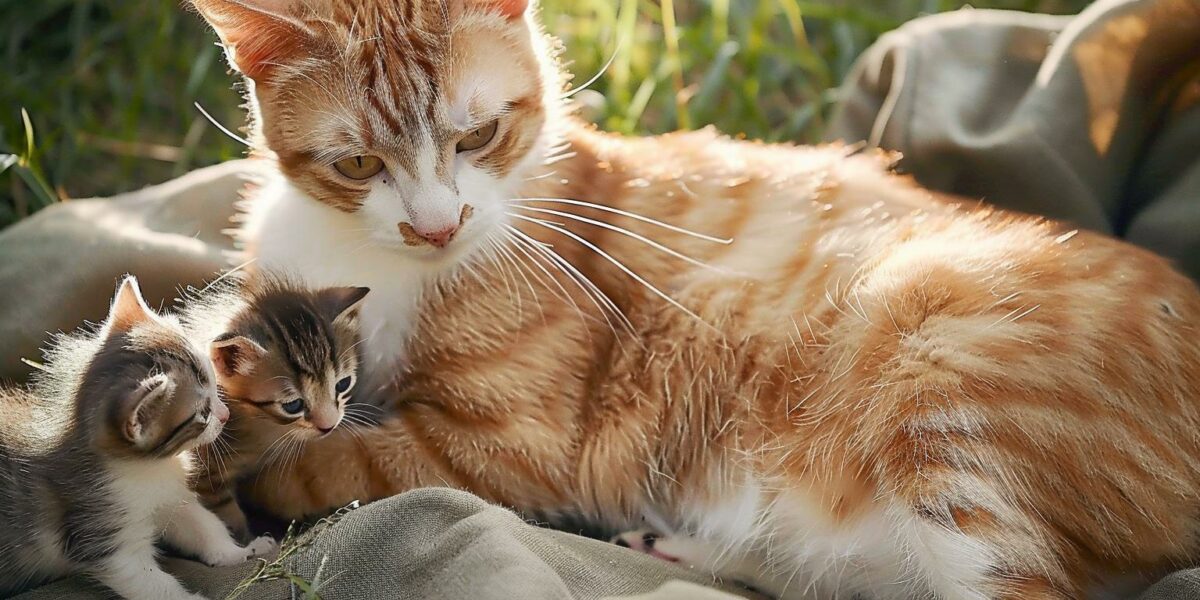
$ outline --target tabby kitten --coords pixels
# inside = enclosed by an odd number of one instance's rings
[[[1161,258],[1113,239],[932,194],[889,172],[891,157],[833,146],[808,148],[734,141],[709,130],[641,139],[606,134],[567,115],[555,52],[522,0],[193,0],[224,41],[233,65],[249,79],[256,152],[277,168],[249,198],[241,238],[258,266],[290,268],[321,285],[368,284],[374,291],[362,308],[365,376],[395,380],[395,414],[359,439],[340,431],[310,444],[279,481],[252,487],[256,502],[284,516],[308,515],[424,485],[455,485],[534,515],[577,515],[622,531],[643,526],[709,545],[712,569],[751,564],[755,581],[785,597],[1077,598],[1099,574],[1170,566],[1197,557],[1200,494],[1200,291]]]
[[[142,300],[134,277],[122,281],[107,318],[97,331],[60,336],[47,354],[46,370],[38,374],[33,388],[0,391],[0,574],[0,595],[7,596],[48,580],[74,573],[86,573],[128,600],[200,599],[157,566],[155,544],[158,539],[213,566],[232,565],[272,551],[274,540],[262,537],[244,548],[232,540],[217,517],[202,507],[187,486],[192,451],[216,439],[230,413],[218,399],[211,364],[173,319],[155,314]]]
[[[290,458],[307,441],[330,433],[343,419],[355,383],[359,334],[356,314],[369,289],[348,287],[310,290],[298,282],[277,278],[261,278],[256,286],[220,285],[195,298],[184,311],[184,319],[199,339],[211,339],[210,351],[219,390],[229,406],[230,418],[216,443],[200,450],[203,467],[194,485],[204,505],[221,517],[235,536],[245,540],[250,534],[247,520],[235,497],[238,480],[258,474],[278,461]]]

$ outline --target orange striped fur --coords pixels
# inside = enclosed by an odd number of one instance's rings
[[[329,103],[301,80],[350,76],[361,86],[369,79],[366,63],[307,56],[287,66],[289,88],[256,93],[259,138],[278,158],[281,190],[251,199],[245,240],[264,264],[285,264],[324,285],[371,285],[363,330],[399,334],[397,357],[380,356],[388,344],[371,338],[390,413],[376,429],[334,434],[311,443],[288,476],[248,490],[255,502],[283,517],[301,517],[423,486],[449,484],[537,516],[578,515],[615,528],[632,528],[644,520],[718,547],[707,567],[719,573],[728,561],[752,562],[754,582],[783,597],[968,598],[1078,598],[1097,577],[1133,571],[1148,572],[1193,560],[1200,506],[1200,298],[1195,284],[1149,252],[1103,236],[930,193],[890,171],[892,157],[835,146],[808,148],[734,141],[709,130],[631,139],[597,131],[560,110],[556,65],[531,15],[514,21],[483,0],[355,2],[304,2],[306,19],[323,6],[330,48],[349,41],[352,24],[378,23],[387,40],[410,40],[422,14],[444,25],[449,39],[384,60],[373,85],[442,81],[403,102],[372,104],[361,88],[330,91]],[[304,128],[305,110],[344,111],[344,122],[380,127],[372,153],[407,158],[403,123],[435,123],[425,102],[453,104],[454,75],[496,56],[495,40],[505,39],[505,81],[523,76],[502,135],[478,156],[455,159],[452,145],[433,177],[455,183],[486,233],[421,255],[381,236],[387,227],[360,200],[384,188],[347,188],[292,133],[316,136],[328,122]],[[392,269],[390,261],[430,275],[389,292],[374,281],[346,281]],[[473,168],[513,190],[496,209],[461,178]],[[309,258],[322,230],[352,231],[357,222],[366,250],[331,245]],[[411,322],[396,330],[383,316],[411,303]],[[704,239],[613,211],[635,214],[732,243]],[[232,0],[195,0],[212,17]],[[273,220],[286,221],[297,241],[271,233]],[[707,266],[700,266],[647,244],[648,239]],[[320,143],[343,149],[333,135]]]

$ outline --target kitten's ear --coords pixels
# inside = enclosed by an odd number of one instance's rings
[[[137,325],[152,322],[155,318],[155,314],[146,304],[141,294],[136,277],[128,275],[119,285],[106,320],[108,331],[127,332]]]
[[[216,31],[225,47],[231,63],[246,76],[260,82],[268,78],[277,65],[301,51],[313,33],[303,21],[293,15],[301,3],[297,0],[191,0],[194,6]]]
[[[321,308],[331,320],[348,319],[356,318],[359,310],[370,289],[366,287],[339,287],[322,289],[318,293],[318,301]]]
[[[531,0],[451,0],[452,17],[455,11],[460,13],[468,7],[478,7],[486,11],[498,13],[510,20],[515,20],[523,17],[529,6]]]
[[[146,436],[148,425],[162,409],[165,401],[174,395],[175,385],[166,375],[160,374],[144,378],[134,393],[140,397],[131,403],[122,423],[122,434],[127,441],[136,445],[140,445]]]
[[[218,374],[224,377],[232,377],[238,375],[246,376],[252,374],[259,361],[266,355],[266,350],[260,345],[247,337],[231,333],[227,333],[215,339],[210,345],[210,354],[214,367]]]

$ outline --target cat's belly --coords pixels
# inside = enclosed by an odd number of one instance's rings
[[[713,503],[686,503],[680,515],[684,536],[670,536],[660,541],[656,548],[702,571],[710,571],[724,579],[742,582],[782,600],[843,599],[885,600],[932,597],[929,576],[941,577],[968,584],[980,580],[989,559],[966,538],[931,525],[902,507],[878,503],[849,519],[837,520],[828,506],[822,506],[799,487],[775,492],[756,482],[737,487]]]

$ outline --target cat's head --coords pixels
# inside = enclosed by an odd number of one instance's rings
[[[294,429],[304,436],[313,437],[329,433],[340,423],[356,382],[358,359],[357,347],[359,339],[358,313],[368,288],[341,287],[310,291],[293,284],[270,282],[251,290],[246,307],[231,321],[228,331],[213,340],[210,350],[221,388],[234,411],[247,411],[251,418],[260,417]]]
[[[215,441],[229,415],[228,409],[218,398],[215,373],[205,353],[189,339],[177,321],[159,315],[145,304],[135,277],[128,277],[121,282],[100,332],[100,347],[82,375],[77,392],[79,407],[101,426],[92,435],[99,444],[118,456],[162,458]]]
[[[194,5],[217,31],[235,68],[247,77],[256,114],[255,132],[277,156],[282,171],[294,186],[319,202],[356,217],[372,243],[412,256],[449,263],[482,244],[485,237],[500,230],[506,201],[534,164],[544,161],[548,141],[547,117],[561,94],[561,84],[546,42],[529,14],[529,0],[193,0]]]

